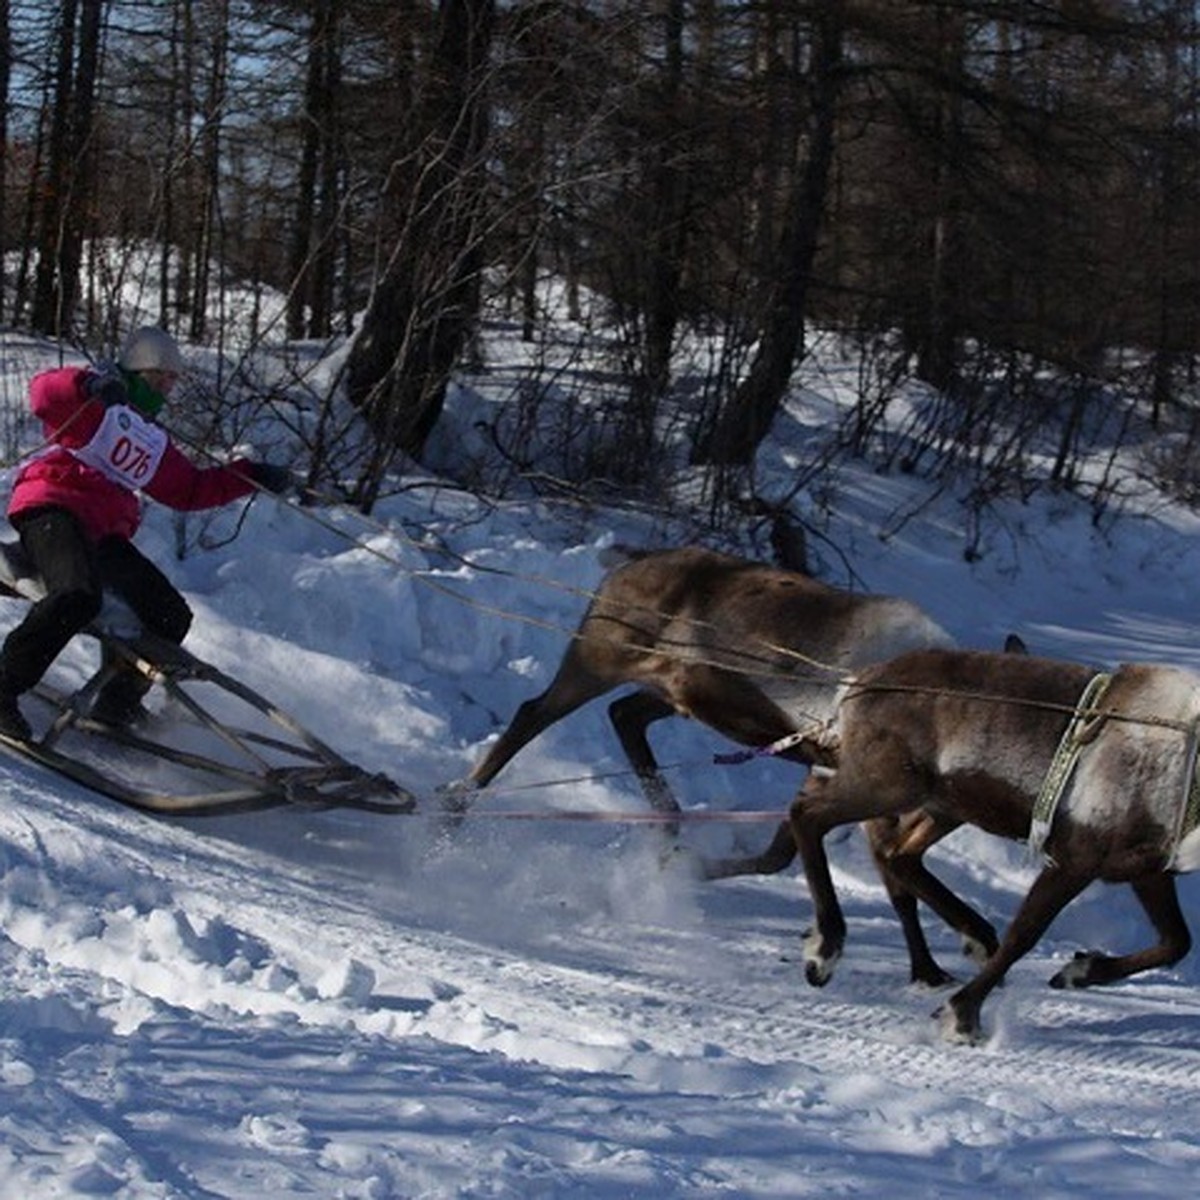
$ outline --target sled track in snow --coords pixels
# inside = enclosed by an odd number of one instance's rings
[[[764,969],[731,960],[729,980],[682,978],[644,968],[615,984],[583,967],[511,961],[501,967],[512,1010],[494,1014],[527,1030],[541,1026],[544,1030],[613,1028],[613,1041],[648,1042],[656,1056],[709,1061],[715,1046],[723,1059],[771,1067],[800,1066],[840,1079],[848,1073],[880,1075],[894,1083],[974,1094],[1012,1094],[1015,1088],[1049,1104],[1068,1079],[1071,1090],[1109,1113],[1119,1102],[1123,1128],[1150,1135],[1172,1125],[1189,1132],[1200,1100],[1200,1049],[1194,1045],[1200,1002],[1183,989],[1163,1002],[1127,986],[1124,993],[1055,993],[1044,981],[1053,971],[1053,959],[1033,959],[1029,970],[1015,977],[987,1013],[986,1030],[1010,1024],[1000,1011],[1015,1008],[1011,1031],[1000,1032],[998,1041],[975,1047],[942,1043],[931,1015],[945,994],[908,987],[899,971],[864,981],[848,976],[837,987],[857,990],[850,1000],[808,988],[800,964],[780,964],[777,957],[772,964],[795,975],[794,1001],[784,1013],[755,1002],[755,977]],[[579,1069],[594,1067],[594,1045],[578,1043]],[[566,1040],[557,1048],[557,1067],[572,1056]],[[662,1045],[663,1027],[679,1031],[673,1045]],[[710,965],[729,946],[708,948]],[[606,989],[614,996],[611,1004],[596,1002]],[[641,1028],[637,1013],[643,1006],[650,1016]],[[761,993],[778,994],[778,981]],[[641,1003],[628,1003],[631,992]]]
[[[337,891],[322,903],[325,956],[353,953],[371,964],[404,964],[402,990],[423,999],[381,1036],[397,1042],[422,1034],[453,1046],[529,1057],[550,1069],[635,1075],[646,1088],[731,1096],[792,1087],[818,1091],[850,1076],[874,1076],[905,1089],[941,1091],[987,1105],[1055,1108],[1065,1086],[1082,1100],[1089,1126],[1101,1135],[1111,1126],[1146,1137],[1194,1137],[1195,1112],[1200,1111],[1200,994],[1160,973],[1107,990],[1056,992],[1045,983],[1068,952],[1057,942],[1027,960],[985,1008],[984,1022],[994,1041],[976,1048],[941,1043],[931,1014],[947,994],[910,987],[893,923],[874,900],[861,911],[855,946],[828,989],[814,990],[804,981],[802,964],[779,956],[795,949],[800,924],[774,916],[732,919],[692,913],[677,925],[567,911],[551,919],[531,907],[535,936],[499,946],[486,933],[396,924],[396,912],[380,911],[370,884],[360,893]],[[175,843],[194,865],[185,879],[163,883],[159,903],[173,911],[177,893],[201,888],[207,896],[248,888],[240,909],[271,906],[271,949],[282,957],[312,941],[308,902],[327,875],[317,863],[299,871],[271,854],[190,834],[122,811],[84,806],[48,792],[35,808],[10,810],[14,848],[46,854],[40,830],[52,829],[54,846],[84,855],[99,832],[139,834],[119,841],[115,858],[139,863],[139,837]],[[236,990],[239,1009],[271,1016],[280,1004],[250,982]],[[78,905],[106,912],[112,897],[82,893]],[[377,1016],[374,999],[366,997],[358,1014],[369,1022]],[[123,984],[137,992],[140,978],[131,970]],[[59,936],[54,923],[41,937]],[[605,969],[620,962],[619,976]]]

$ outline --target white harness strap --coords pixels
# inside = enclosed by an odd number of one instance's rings
[[[1200,785],[1196,777],[1197,758],[1200,747],[1200,719],[1192,724],[1189,731],[1182,791],[1176,828],[1169,847],[1167,869],[1172,871],[1186,869],[1180,859],[1181,848],[1186,838],[1200,827]]]
[[[739,765],[758,757],[768,757],[778,755],[806,740],[824,749],[836,748],[837,740],[832,721],[819,723],[815,722],[809,726],[782,737],[764,746],[748,750],[714,753],[713,760],[716,765]]]
[[[1112,680],[1111,673],[1098,673],[1088,683],[1063,734],[1034,804],[1028,841],[1030,853],[1035,857],[1041,855],[1052,825],[1055,812],[1075,768],[1080,751],[1089,739],[1089,726],[1098,715],[1096,708]]]

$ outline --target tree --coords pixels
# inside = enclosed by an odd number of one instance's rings
[[[39,331],[60,337],[71,332],[78,289],[89,181],[89,155],[98,71],[103,0],[64,0],[59,26],[47,177],[37,235],[38,256],[31,324]]]
[[[346,379],[348,395],[375,432],[376,448],[356,490],[356,502],[369,512],[378,495],[385,470],[398,451],[417,458],[442,409],[450,373],[471,332],[477,312],[487,214],[486,146],[489,117],[485,101],[493,16],[493,0],[444,0],[439,9],[428,66],[413,122],[418,142],[396,146],[397,169],[385,200],[399,231],[348,357]]]
[[[7,315],[73,340],[118,336],[133,302],[148,317],[225,350],[272,333],[314,339],[360,329],[309,433],[323,463],[369,508],[398,454],[420,455],[454,371],[465,366],[487,288],[518,309],[524,338],[543,340],[545,280],[562,279],[575,317],[609,323],[609,388],[579,390],[580,425],[563,422],[561,472],[573,483],[642,484],[686,436],[692,461],[739,485],[805,353],[806,324],[831,327],[877,348],[878,380],[854,432],[866,452],[894,382],[915,374],[933,386],[928,427],[910,429],[908,466],[1018,463],[1030,429],[1057,441],[1059,479],[1072,485],[1072,457],[1093,424],[1101,370],[1144,395],[1161,422],[1187,420],[1200,347],[1197,63],[1200,28],[1189,0],[806,0],[736,5],[712,0],[539,0],[499,7],[491,0],[241,0],[0,0],[0,112],[9,145],[0,180],[0,230],[16,270],[0,282]],[[549,365],[544,380],[521,380],[521,404],[535,403],[561,380]],[[502,448],[523,464],[530,422],[514,421]],[[1047,365],[1079,382],[1046,403]],[[349,436],[344,395],[365,419],[368,446]],[[679,351],[713,350],[699,379]],[[311,388],[304,354],[295,355],[295,384]]]
[[[668,0],[663,18],[663,65],[648,98],[657,117],[651,124],[647,161],[643,169],[647,206],[644,254],[639,254],[643,358],[634,380],[630,399],[632,436],[625,444],[636,446],[652,444],[658,402],[668,390],[681,306],[680,292],[690,239],[689,214],[697,202],[689,186],[689,154],[694,152],[693,130],[685,94],[684,61],[685,14],[683,0]]]
[[[834,147],[838,96],[843,79],[844,0],[829,0],[815,6],[811,19],[811,65],[806,73],[798,59],[791,62],[788,71],[796,89],[808,88],[807,119],[796,128],[795,165],[786,200],[774,274],[767,281],[767,301],[761,325],[759,347],[748,373],[718,415],[714,426],[697,448],[697,459],[724,466],[747,465],[769,429],[788,387],[797,357],[802,349],[811,271],[816,257]]]
[[[0,0],[0,254],[6,254],[9,247],[9,231],[7,226],[8,208],[7,202],[8,174],[7,168],[9,140],[9,90],[12,62],[12,43],[10,23],[10,8],[8,0]],[[0,314],[5,311],[5,272],[0,270]]]
[[[201,342],[207,334],[211,278],[215,260],[214,249],[221,205],[222,164],[222,133],[228,106],[230,38],[229,0],[217,0],[203,39],[206,72],[202,109],[199,117],[198,154],[188,156],[193,181],[190,226],[185,244],[190,260],[178,290],[178,306],[189,315],[189,337]]]
[[[313,0],[310,13],[304,102],[301,112],[301,157],[296,189],[296,212],[292,234],[290,270],[292,282],[288,295],[287,320],[289,337],[327,337],[331,331],[334,302],[333,258],[340,163],[339,113],[340,51],[337,20],[341,6],[333,0]]]

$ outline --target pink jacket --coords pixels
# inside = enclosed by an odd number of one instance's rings
[[[140,524],[141,508],[137,492],[90,466],[70,452],[88,446],[109,411],[102,402],[88,397],[82,385],[87,368],[67,367],[35,375],[30,386],[31,407],[53,445],[22,467],[15,480],[7,513],[10,518],[22,512],[49,505],[65,508],[78,517],[88,534],[97,540],[113,535],[130,540]],[[138,487],[153,499],[175,509],[190,511],[220,506],[254,491],[249,460],[236,459],[227,466],[199,469],[168,441],[153,475]]]

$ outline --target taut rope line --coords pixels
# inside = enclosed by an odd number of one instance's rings
[[[560,625],[475,600],[435,580],[428,572],[411,569],[394,557],[354,536],[288,497],[273,497],[351,545],[369,554],[444,595],[478,611],[578,639],[579,629],[567,629]],[[870,685],[870,690],[886,690],[967,699],[984,703],[1007,704],[1070,715],[1077,711],[1073,705],[1024,698],[929,687],[893,685]],[[856,686],[856,677],[802,653],[758,639],[761,649],[794,659],[817,673],[803,676],[806,682],[848,689],[843,701],[868,688]],[[500,567],[479,564],[443,546],[442,552],[471,570],[556,589],[592,602],[599,593],[539,575],[530,575]],[[762,669],[752,671],[724,661],[688,654],[684,661],[735,673],[794,680],[797,673]],[[1092,714],[1130,723],[1188,732],[1189,724],[1166,718],[1131,715],[1108,709]],[[397,539],[418,550],[428,551],[428,546],[364,514],[356,513],[356,518],[373,527],[375,531]],[[748,662],[765,662],[758,656],[738,647],[729,647],[729,654]],[[721,632],[716,623],[685,618],[695,628]],[[662,642],[654,645],[637,645],[635,649],[666,654]],[[679,620],[676,616],[647,608],[638,610],[654,616]],[[806,734],[804,730],[780,740],[791,745]],[[211,453],[180,438],[181,443],[212,459]],[[319,496],[337,506],[345,505],[335,497]],[[732,755],[719,761],[735,761],[742,756]],[[770,746],[760,752],[770,754]]]
[[[556,821],[571,821],[613,824],[656,824],[709,823],[748,824],[770,823],[779,824],[784,814],[777,810],[716,810],[696,809],[667,812],[644,810],[584,810],[578,809],[508,810],[479,810],[472,808],[469,813],[469,819],[472,824],[480,820],[533,822]],[[442,821],[448,819],[445,812],[408,813]]]
[[[966,690],[918,685],[899,685],[872,684],[857,686],[852,679],[842,703],[854,696],[877,692],[924,695],[1027,708],[1073,716],[1081,711],[1077,706],[1058,702],[1033,700],[1027,697],[1009,696]],[[1099,718],[1187,733],[1191,730],[1193,723],[1170,718],[1124,713],[1116,708],[1084,708],[1081,714],[1089,720]]]
[[[323,518],[311,508],[281,495],[272,498],[349,544],[452,600],[485,614],[511,620],[571,638],[580,637],[578,628],[568,629],[558,624],[475,600],[438,581],[431,572],[412,569],[393,556]],[[599,597],[595,591],[577,587],[540,575],[529,575],[509,569],[477,563],[445,546],[439,551],[480,574],[492,574],[565,592],[591,602]],[[849,688],[846,698],[854,696],[855,677],[803,653],[759,639],[762,650],[791,658],[816,672],[804,677],[806,682]],[[1026,699],[927,687],[872,686],[872,690],[888,690],[956,697],[989,703],[1010,704],[1070,714],[1076,711],[1072,706]],[[771,670],[769,662],[737,646],[728,648],[729,654],[746,662],[764,664],[754,671],[725,661],[688,654],[685,661],[731,672],[794,680],[797,673]],[[406,534],[358,512],[356,518],[379,532],[426,553],[429,547]],[[1165,718],[1137,717],[1106,710],[1103,715],[1131,723],[1188,731],[1188,725]],[[214,453],[163,423],[165,430],[180,444],[214,462],[221,462]],[[34,450],[0,466],[9,469],[54,443],[52,439],[44,439]],[[695,628],[721,632],[716,623],[685,618]],[[635,646],[642,651],[668,654],[661,643]],[[339,498],[310,493],[336,506],[345,507]],[[658,618],[679,617],[648,608],[640,610]],[[764,747],[760,753],[771,753],[771,747]],[[264,490],[255,483],[256,493]]]
[[[285,496],[272,497],[347,543],[443,595],[487,615],[496,616],[572,638],[579,637],[578,629],[569,629],[555,623],[478,601],[436,580],[430,571],[413,569],[385,551],[348,532],[307,506]],[[490,574],[563,592],[590,602],[600,598],[596,591],[571,585],[555,579],[476,562],[442,545],[438,552],[479,574]],[[741,646],[724,647],[732,658],[751,664],[761,664],[753,669],[717,659],[687,654],[686,661],[735,673],[793,679],[796,673],[774,669],[769,660]],[[804,677],[836,688],[850,681],[836,667],[793,649],[757,639],[762,651],[792,659],[815,672]],[[428,554],[430,547],[403,532],[356,511],[355,518],[376,532],[393,538],[412,548]],[[684,618],[647,607],[634,610],[659,619],[669,619],[720,634],[719,624],[694,618]],[[165,426],[177,442],[213,461],[219,461],[212,452]],[[669,654],[670,641],[657,640],[653,646],[637,645],[639,650]],[[346,509],[341,499],[308,490],[309,494],[336,507]],[[617,623],[619,617],[604,617]],[[636,630],[636,624],[630,620],[629,626]]]

